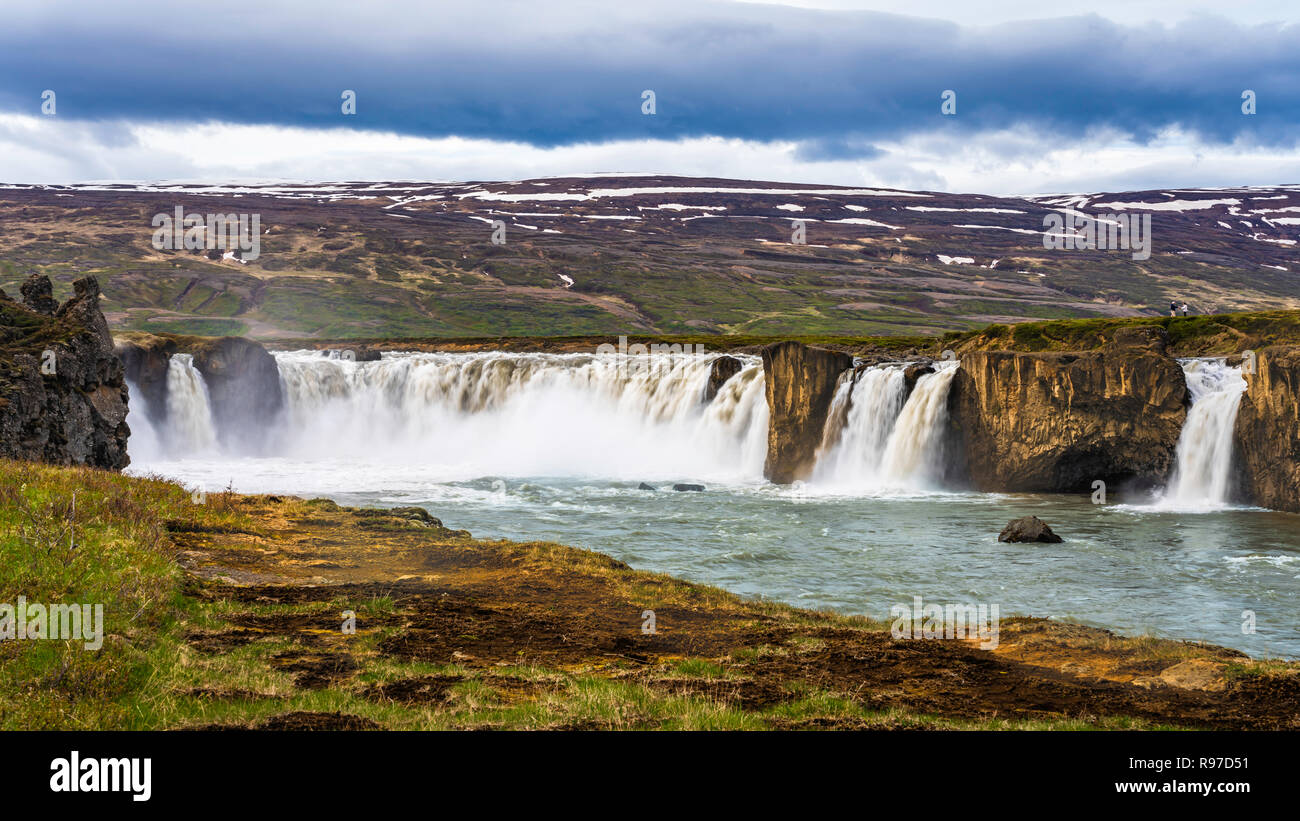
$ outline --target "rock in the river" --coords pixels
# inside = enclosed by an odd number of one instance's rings
[[[704,491],[705,487],[699,484],[678,483],[673,485],[673,491],[699,492]]]
[[[657,488],[642,481],[638,486],[638,490],[656,491]]]
[[[917,381],[922,376],[935,373],[935,369],[932,363],[924,362],[926,363],[918,363],[907,366],[904,370],[905,394],[909,395],[914,388]]]
[[[1064,540],[1054,533],[1046,523],[1035,516],[1026,516],[1011,521],[998,536],[998,542],[1032,542],[1059,543]]]
[[[809,347],[797,342],[787,341],[767,346],[762,351],[766,396],[769,409],[768,445],[764,471],[766,477],[775,483],[786,484],[809,477],[813,469],[829,409],[841,374],[853,366],[853,357],[845,353]]]
[[[744,366],[743,362],[736,357],[725,355],[717,358],[711,364],[709,379],[706,386],[703,399],[706,403],[713,400],[722,386],[731,378],[742,370]]]

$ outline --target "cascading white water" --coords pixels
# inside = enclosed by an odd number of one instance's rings
[[[947,420],[947,397],[958,362],[936,362],[934,373],[921,376],[904,402],[904,365],[879,365],[864,370],[855,381],[840,383],[827,424],[842,427],[837,441],[823,441],[823,454],[814,473],[814,482],[877,489],[933,489],[941,482],[944,465],[943,444]],[[827,439],[834,439],[834,429],[828,428]],[[850,406],[846,414],[842,408],[845,402]]]
[[[1242,396],[1247,387],[1239,367],[1229,367],[1224,360],[1206,360],[1195,359],[1181,361],[1192,401],[1176,447],[1173,475],[1158,506],[1183,510],[1213,510],[1227,506],[1232,463],[1233,429]]]
[[[127,423],[130,429],[130,456],[134,463],[209,455],[215,451],[216,436],[208,392],[202,375],[193,364],[192,355],[175,353],[168,361],[165,422],[156,427],[150,419],[151,412],[144,394],[135,384],[128,382],[129,397]]]
[[[143,393],[136,384],[128,380],[127,384],[129,400],[126,421],[130,429],[129,450],[132,461],[148,461],[162,458],[165,452],[162,442],[161,434],[150,421],[151,409]]]
[[[290,422],[280,441],[277,454],[297,459],[332,458],[429,466],[435,476],[599,476],[609,478],[657,478],[690,477],[741,480],[760,480],[766,446],[767,412],[761,364],[757,357],[743,357],[744,366],[707,405],[700,401],[714,357],[680,354],[637,356],[570,354],[390,354],[373,363],[323,357],[314,351],[276,354],[287,401]]]
[[[881,472],[889,481],[916,488],[934,487],[941,480],[944,467],[943,442],[948,421],[947,403],[951,382],[957,371],[958,362],[936,362],[934,373],[920,376],[898,419],[883,456]]]
[[[904,406],[906,385],[904,377],[905,365],[873,366],[846,373],[837,388],[828,417],[822,448],[814,473],[814,481],[838,484],[859,483],[879,475],[881,461],[898,417]]]
[[[170,357],[167,376],[167,408],[165,429],[162,438],[163,446],[170,455],[194,455],[209,451],[215,446],[216,438],[208,392],[202,375],[193,364],[192,356],[188,354],[176,354]]]

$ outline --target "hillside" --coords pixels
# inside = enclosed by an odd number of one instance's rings
[[[1171,299],[1189,302],[1196,313],[1300,308],[1300,273],[1293,272],[1300,192],[1296,187],[1160,191],[1021,198],[694,178],[610,176],[495,183],[335,183],[331,184],[0,186],[0,288],[13,289],[34,272],[51,276],[58,297],[67,297],[74,279],[94,273],[103,285],[103,307],[114,329],[206,335],[245,335],[259,339],[541,336],[629,333],[712,335],[928,335],[1037,320],[1163,315]],[[188,213],[259,214],[262,232],[257,259],[224,258],[219,251],[154,250],[152,218],[181,206]],[[1051,251],[1042,246],[1043,216],[1061,211],[1089,213],[1152,213],[1151,258],[1137,261],[1126,251]],[[806,245],[790,245],[792,220],[806,219]],[[505,245],[491,243],[494,219],[506,224]]]

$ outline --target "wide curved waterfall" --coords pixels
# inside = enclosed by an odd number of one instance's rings
[[[945,466],[943,446],[947,422],[947,397],[958,366],[956,362],[935,363],[936,372],[919,377],[910,395],[906,394],[903,364],[878,365],[845,375],[836,391],[823,439],[822,452],[814,477],[814,482],[870,489],[935,489],[941,482]]]
[[[1191,510],[1221,508],[1228,503],[1232,465],[1233,429],[1242,396],[1247,387],[1240,368],[1228,366],[1224,360],[1206,360],[1194,359],[1181,362],[1192,401],[1177,444],[1174,471],[1159,506]]]
[[[327,460],[423,467],[435,479],[487,476],[598,476],[608,478],[708,478],[738,480],[760,480],[766,445],[767,412],[761,364],[757,357],[743,357],[744,368],[725,383],[711,402],[702,401],[714,356],[666,354],[644,356],[487,353],[387,354],[380,361],[358,362],[306,351],[275,354],[287,405],[287,419],[267,455],[305,461]],[[169,416],[186,434],[174,437],[168,455],[174,458],[211,445],[210,414],[198,419],[187,410],[196,393],[192,383],[169,377],[169,395],[187,408],[169,407]]]

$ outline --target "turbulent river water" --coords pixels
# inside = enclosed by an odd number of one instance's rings
[[[639,567],[799,605],[887,618],[891,606],[921,598],[934,603],[998,604],[1000,611],[1075,620],[1127,632],[1210,641],[1256,654],[1300,658],[1300,631],[1292,616],[1300,597],[1300,517],[1228,505],[1232,423],[1245,384],[1238,370],[1213,359],[1183,362],[1193,399],[1168,489],[1151,496],[1092,504],[1088,495],[975,494],[941,486],[946,397],[957,363],[943,363],[905,396],[902,365],[879,365],[846,375],[837,391],[813,477],[781,488],[761,479],[768,423],[761,363],[751,356],[711,402],[703,402],[711,357],[523,354],[385,354],[383,361],[360,363],[306,352],[276,354],[288,406],[265,453],[242,456],[220,445],[204,382],[187,356],[172,357],[166,423],[151,426],[132,392],[131,472],[163,474],[196,488],[327,496],[347,505],[423,505],[447,524],[489,538],[546,539],[598,550]],[[1010,517],[1036,513],[1067,539],[1062,544],[1000,544],[995,536]],[[703,493],[671,491],[674,481],[705,484]],[[1243,632],[1244,611],[1255,612],[1256,632]]]

